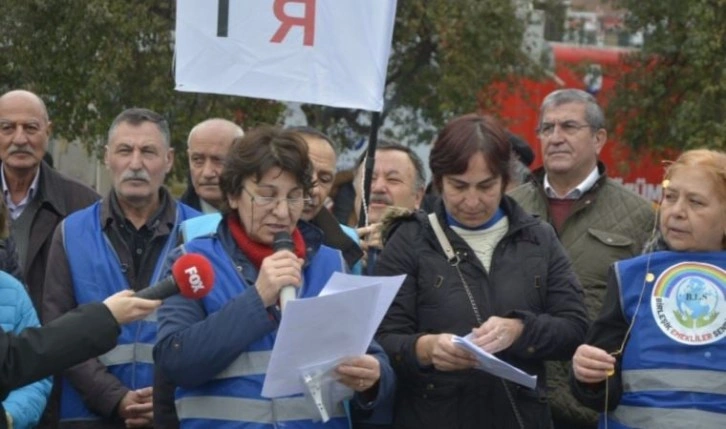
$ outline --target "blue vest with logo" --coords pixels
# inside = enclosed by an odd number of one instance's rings
[[[318,416],[316,410],[301,395],[276,399],[262,398],[261,392],[271,351],[275,342],[275,331],[251,343],[247,350],[214,379],[196,388],[176,388],[176,405],[182,428],[187,429],[224,428],[267,429],[283,426],[290,429],[331,428],[348,429],[348,423],[342,403],[326,423],[312,421]],[[185,251],[204,254],[212,263],[215,274],[215,286],[209,294],[201,300],[208,315],[218,311],[226,304],[252,285],[246,283],[218,239],[212,236],[195,239],[184,245]],[[333,272],[344,272],[345,264],[340,252],[322,245],[303,269],[303,284],[298,293],[299,298],[316,297]]]
[[[642,428],[723,427],[726,423],[726,275],[726,252],[658,252],[619,262],[615,266],[623,312],[626,320],[634,324],[624,350],[621,363],[623,391],[618,407],[607,415],[607,424],[609,429]],[[601,416],[600,427],[605,427],[605,416]]]
[[[121,267],[117,254],[101,228],[100,213],[102,202],[101,201],[70,215],[62,223],[64,244],[69,266],[77,304],[102,301],[112,294],[129,289],[129,285]],[[107,367],[109,372],[119,379],[125,386],[132,390],[150,386],[153,382],[153,363],[152,350],[156,340],[156,314],[154,313],[143,320],[123,325],[116,347],[98,358]],[[62,387],[60,417],[61,421],[84,420],[95,420],[101,418],[86,407],[80,394],[66,378],[62,378]],[[183,204],[177,202],[175,224],[157,261],[154,272],[150,280],[151,285],[157,283],[170,250],[174,248],[177,241],[177,227],[181,221],[199,215],[197,211]]]

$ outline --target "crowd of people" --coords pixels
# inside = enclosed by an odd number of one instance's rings
[[[726,153],[708,149],[688,150],[666,165],[662,200],[657,208],[611,179],[598,156],[608,139],[603,111],[593,96],[581,90],[563,88],[543,99],[538,124],[542,166],[530,172],[533,151],[492,117],[476,113],[455,117],[441,129],[431,147],[429,185],[422,160],[409,147],[387,140],[357,162],[346,203],[332,206],[338,145],[314,128],[261,126],[247,131],[227,119],[209,118],[188,133],[189,184],[179,200],[163,185],[175,159],[167,121],[162,115],[144,108],[125,109],[109,125],[103,159],[113,183],[105,196],[51,168],[44,160],[52,127],[44,101],[34,93],[16,89],[0,96],[0,156],[3,197],[0,201],[0,411],[0,428],[86,429],[145,428],[489,428],[719,428],[726,411],[723,356],[726,351]],[[325,422],[309,395],[264,398],[262,388],[282,318],[280,291],[293,285],[298,299],[316,297],[334,272],[406,277],[365,353],[334,364],[333,377],[350,395],[332,404]],[[188,252],[204,255],[214,268],[215,288],[199,301],[175,295],[162,302],[133,296],[168,276],[175,261]],[[454,337],[464,337],[483,351],[538,378],[532,389],[484,371],[474,355],[455,344]],[[369,199],[362,192],[367,158],[374,159]],[[291,249],[274,251],[276,234],[290,234]]]

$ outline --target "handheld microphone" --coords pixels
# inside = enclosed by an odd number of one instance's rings
[[[273,250],[276,252],[283,250],[294,251],[294,244],[290,234],[284,230],[279,232],[275,233],[273,241]],[[280,301],[280,306],[283,311],[288,301],[294,300],[296,297],[296,287],[292,285],[286,285],[281,288],[279,297]]]
[[[148,287],[136,293],[134,296],[145,299],[156,300],[162,300],[179,293],[183,296],[190,299],[200,299],[207,295],[212,289],[214,282],[214,272],[211,263],[207,258],[200,254],[192,253],[182,255],[172,266],[172,274],[154,285]]]

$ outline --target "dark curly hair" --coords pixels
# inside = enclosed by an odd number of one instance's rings
[[[228,197],[238,197],[242,191],[243,181],[249,177],[254,177],[257,182],[271,169],[277,167],[283,171],[292,174],[303,189],[305,196],[308,196],[313,184],[312,173],[313,169],[308,154],[308,147],[299,132],[293,131],[271,126],[261,126],[234,140],[225,160],[224,167],[220,177],[219,184],[223,197],[222,213],[226,214],[232,211],[228,204]]]

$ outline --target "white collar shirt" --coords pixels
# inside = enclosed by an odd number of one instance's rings
[[[548,175],[545,173],[544,182],[544,186],[545,192],[549,198],[562,199],[570,199],[575,200],[581,197],[595,185],[599,176],[598,167],[596,166],[587,177],[578,185],[563,196],[558,195],[548,180]]]
[[[0,175],[2,178],[3,197],[11,219],[16,220],[21,215],[23,211],[33,199],[37,193],[40,167],[36,171],[35,176],[24,198],[16,204],[12,200],[12,196],[5,177],[5,170],[3,167]]]

